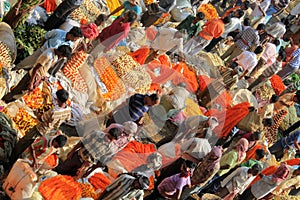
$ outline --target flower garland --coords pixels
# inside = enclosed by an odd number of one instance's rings
[[[205,17],[205,19],[209,21],[209,20],[216,19],[219,17],[216,9],[212,4],[203,4],[198,8],[198,12],[200,12],[204,13]]]
[[[277,75],[273,75],[270,79],[270,80],[272,87],[273,88],[276,95],[280,95],[286,88],[281,78]]]
[[[145,62],[150,52],[150,48],[147,46],[143,47],[141,47],[141,48],[129,54],[133,59],[134,60],[140,64],[143,65]]]
[[[90,197],[94,199],[95,200],[97,200],[99,197],[101,193],[98,194],[96,193],[94,188],[89,184],[83,183],[79,183],[81,190],[82,190],[81,195],[82,198],[86,198]]]
[[[44,96],[42,91],[38,86],[34,91],[30,93],[26,93],[23,97],[23,99],[25,103],[29,108],[34,109],[38,109],[43,107],[44,105]]]
[[[81,189],[79,183],[76,182],[72,177],[68,176],[59,175],[54,177],[47,179],[40,184],[38,191],[41,193],[45,200],[78,200],[80,199],[82,190]]]
[[[37,120],[32,117],[24,108],[20,108],[17,113],[13,119],[13,120],[16,124],[18,128],[23,136],[29,132],[37,123]]]
[[[63,71],[64,75],[72,81],[72,86],[77,90],[81,92],[86,93],[88,89],[85,81],[80,74],[78,70],[85,62],[88,56],[88,54],[82,51],[79,52],[74,54],[70,60],[68,60],[63,69]]]
[[[102,94],[102,97],[107,100],[115,100],[119,98],[123,95],[125,91],[125,87],[123,83],[118,77],[116,73],[109,63],[105,57],[100,57],[102,58],[98,58],[94,63],[94,67],[96,71],[96,72],[103,83],[105,84],[106,88],[109,91],[106,93]]]
[[[94,188],[96,190],[100,189],[98,190],[104,191],[107,186],[111,183],[111,180],[106,176],[102,173],[95,173],[93,176],[88,179],[88,180]]]

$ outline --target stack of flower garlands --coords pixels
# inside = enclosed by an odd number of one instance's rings
[[[95,189],[89,184],[87,183],[79,183],[80,185],[81,191],[82,189],[81,197],[83,198],[87,198],[89,197],[95,199],[93,200],[97,200],[101,194],[102,193],[96,193]]]
[[[79,200],[81,197],[82,190],[78,182],[75,181],[72,177],[68,176],[59,175],[54,177],[47,179],[41,183],[38,190],[41,194],[45,200]]]
[[[198,12],[203,12],[205,16],[205,19],[208,20],[215,19],[219,17],[216,9],[212,4],[203,4],[198,8]]]
[[[116,73],[112,67],[109,62],[105,57],[101,57],[101,58],[96,59],[94,63],[94,67],[97,74],[101,80],[105,85],[108,92],[101,94],[104,99],[109,101],[110,100],[115,100],[119,98],[123,95],[125,91],[125,87],[123,83],[118,77]]]
[[[101,12],[97,6],[90,0],[84,0],[81,6],[73,11],[70,15],[70,18],[81,23],[81,24],[85,24],[90,21],[94,21],[101,13]]]
[[[123,80],[124,84],[132,88],[138,93],[146,93],[150,88],[151,83],[152,81],[150,76],[147,72],[144,67],[140,66],[140,64],[135,61],[130,55],[125,54],[119,57],[112,63],[116,70],[119,77]]]
[[[74,88],[79,91],[85,93],[87,92],[87,86],[84,79],[83,79],[78,70],[85,62],[88,56],[88,54],[82,51],[79,52],[74,54],[70,60],[68,60],[63,69],[63,72],[66,77],[70,79]]]
[[[270,79],[270,80],[272,87],[273,88],[276,95],[280,95],[286,88],[281,78],[277,75],[273,75]]]
[[[88,179],[89,183],[93,186],[95,190],[101,190],[99,191],[103,192],[107,186],[111,183],[111,180],[106,176],[102,173],[96,173]]]
[[[23,136],[26,134],[36,125],[37,121],[37,120],[32,117],[24,108],[20,108],[17,113],[13,119],[13,120],[17,126]]]
[[[44,103],[44,98],[42,90],[38,87],[32,92],[31,93],[27,93],[22,97],[25,103],[29,108],[34,109],[38,109],[42,107],[43,107]]]

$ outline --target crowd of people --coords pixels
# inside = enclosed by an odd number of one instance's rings
[[[41,7],[41,1],[22,1],[16,2],[9,10],[9,3],[1,1],[5,8],[0,13],[3,20],[0,25],[0,34],[10,36],[22,25],[37,17],[38,24],[46,31],[40,46],[26,58],[15,63],[15,56],[18,52],[13,48],[15,41],[10,44],[0,36],[0,44],[9,48],[10,62],[0,61],[2,77],[7,81],[3,86],[0,119],[0,148],[1,184],[3,189],[0,198],[29,199],[35,191],[41,193],[41,199],[54,199],[54,193],[47,197],[43,189],[27,188],[26,193],[18,184],[23,183],[25,175],[21,178],[14,167],[23,162],[34,174],[44,177],[39,184],[43,188],[43,181],[60,176],[70,176],[76,184],[89,182],[99,172],[111,180],[97,193],[97,197],[83,196],[83,188],[78,197],[89,197],[93,199],[211,199],[240,200],[299,198],[300,174],[300,125],[298,120],[300,104],[299,72],[300,60],[300,1],[280,0],[239,0],[235,1],[163,0],[158,1],[126,0],[112,7],[112,1],[93,1],[100,13],[89,21],[70,19],[73,12],[83,7],[86,0],[65,0],[61,2],[47,0]],[[121,54],[130,55],[136,64],[144,67],[152,82],[144,93],[125,85],[123,98],[111,100],[105,99],[105,93],[117,93],[116,87],[109,91],[110,86],[105,84],[110,77],[103,78],[96,65],[104,58],[111,61]],[[20,105],[26,96],[35,94],[39,88],[48,88],[52,106],[38,114],[35,113],[36,123],[22,137],[11,115],[12,105]],[[85,78],[67,85],[67,77],[78,76],[75,72]],[[210,5],[215,12],[215,16],[208,16],[212,13],[201,9],[205,5]],[[45,18],[33,14],[37,8],[48,14]],[[76,90],[83,81],[86,86],[85,95]],[[8,84],[8,77],[22,72],[22,77],[16,75],[12,85]],[[108,73],[104,62],[99,65],[103,73]],[[122,60],[124,69],[129,68],[129,62]],[[77,69],[67,74],[67,66]],[[56,174],[46,178],[48,170]],[[54,157],[55,162],[51,167],[49,161]],[[64,158],[59,155],[61,151],[65,152]],[[123,78],[116,66],[115,71]],[[87,55],[77,60],[78,55]],[[139,82],[147,82],[139,77]],[[182,11],[179,17],[177,9]],[[72,138],[76,138],[72,145]]]

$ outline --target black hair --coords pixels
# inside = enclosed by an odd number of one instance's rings
[[[74,36],[75,37],[83,37],[83,35],[81,29],[78,27],[73,27],[68,33]]]
[[[227,24],[231,22],[231,17],[227,16],[221,20],[224,22],[222,23]]]
[[[257,164],[255,164],[251,167],[253,175],[255,175],[259,174],[262,170],[263,169],[261,164],[255,163]]]
[[[272,103],[276,103],[278,100],[279,98],[280,97],[275,94],[274,93],[271,97],[271,99],[270,99]]]
[[[279,51],[278,57],[280,57],[282,61],[285,61],[286,57],[286,55],[285,51]]]
[[[185,170],[187,168],[195,168],[196,166],[197,165],[193,162],[188,160],[185,160],[184,162],[184,166]]]
[[[153,94],[152,94],[149,96],[152,102],[156,102],[159,98],[157,94],[155,93]]]
[[[59,147],[63,147],[66,143],[67,141],[67,137],[63,135],[60,135],[56,137],[52,140],[55,141],[56,141]]]
[[[111,135],[114,139],[118,139],[120,133],[120,129],[116,128],[112,128],[108,131],[109,135]]]
[[[240,65],[236,62],[232,62],[229,67],[229,68],[233,69],[237,67],[238,66]]]
[[[57,97],[59,101],[62,101],[60,102],[64,103],[68,100],[69,96],[68,90],[67,92],[65,89],[61,89],[57,91],[56,94]]]
[[[257,30],[265,30],[266,26],[265,24],[261,23],[259,24],[258,25],[256,29]]]
[[[297,103],[299,103],[300,101],[300,90],[297,90],[296,95],[297,99]]]
[[[130,10],[126,12],[126,13],[128,17],[128,22],[130,23],[134,22],[137,18],[137,14],[133,11]]]
[[[57,48],[57,49],[61,54],[61,56],[69,58],[72,56],[72,48],[70,46],[66,45],[62,45]]]
[[[261,132],[257,131],[256,130],[253,134],[253,136],[255,140],[259,140],[261,137]]]
[[[276,39],[274,39],[273,44],[276,44],[274,45],[279,46],[280,44],[280,40]]]
[[[107,16],[105,14],[102,14],[98,15],[98,16],[95,21],[96,23],[96,21],[100,21],[105,22],[103,21],[107,20]]]
[[[263,158],[266,154],[265,150],[263,149],[257,149],[255,152],[257,160],[259,160]]]
[[[251,19],[249,18],[245,18],[243,22],[244,26],[250,26],[251,24]]]
[[[244,11],[240,9],[238,11],[237,9],[238,17],[236,18],[240,18],[244,15]]]
[[[250,2],[247,0],[242,3],[244,6],[246,11],[250,6]]]
[[[205,18],[205,14],[202,12],[198,12],[200,13],[197,13],[196,17],[200,20],[206,19]]]
[[[264,50],[262,46],[257,46],[254,51],[255,54],[259,54],[263,52],[263,50]]]
[[[263,119],[264,123],[264,126],[269,126],[270,127],[274,125],[274,122],[272,118],[265,118]]]

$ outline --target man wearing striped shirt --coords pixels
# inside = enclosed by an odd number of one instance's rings
[[[126,104],[116,108],[117,112],[113,114],[113,117],[108,120],[106,124],[107,128],[110,124],[114,123],[118,123],[121,124],[127,121],[132,121],[138,124],[138,125],[142,125],[143,123],[142,121],[144,113],[148,112],[148,111],[150,107],[159,103],[159,98],[157,94],[146,95],[140,94],[136,94],[127,99]]]
[[[281,51],[277,57],[275,62],[264,70],[260,76],[248,87],[248,91],[249,89],[250,91],[260,83],[263,82],[269,78],[274,75],[279,71],[282,66],[282,61],[284,60],[286,56],[284,51]]]
[[[250,50],[250,48],[251,48],[258,45],[259,43],[259,33],[263,32],[265,28],[265,25],[263,24],[259,24],[256,30],[251,27],[247,28],[237,35],[237,40],[221,57],[222,60],[225,60],[229,56],[228,61],[231,65],[233,58],[234,58],[241,54],[244,51]]]
[[[104,192],[99,198],[98,200],[142,200],[144,196],[144,191],[142,190],[148,189],[149,185],[149,181],[147,177],[143,176],[140,176],[136,175],[136,176],[129,174],[122,174],[116,179],[108,186],[106,188]]]
[[[279,76],[283,79],[287,78],[289,75],[295,72],[299,69],[300,63],[300,48],[298,48],[292,55],[292,59],[290,61],[283,69],[278,72],[278,76]]]

